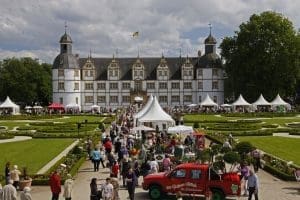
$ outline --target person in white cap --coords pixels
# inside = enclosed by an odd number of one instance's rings
[[[3,188],[2,195],[2,199],[5,200],[17,200],[17,193],[16,188],[11,184],[13,184],[13,180],[9,180],[7,186],[6,184]]]
[[[30,187],[24,187],[23,191],[20,193],[20,200],[32,200],[32,197],[30,193],[31,190]]]
[[[18,166],[16,165],[14,165],[14,169],[10,172],[11,174],[11,178],[13,181],[13,186],[17,189],[18,189],[19,183],[19,175],[21,175],[21,173],[18,169]]]
[[[71,200],[72,193],[73,187],[73,183],[72,176],[69,174],[67,174],[67,178],[64,183],[64,191],[63,196],[65,199],[66,200]]]

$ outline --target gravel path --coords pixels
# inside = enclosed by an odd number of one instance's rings
[[[6,139],[0,140],[0,143],[4,143],[15,142],[28,140],[32,139],[32,137],[26,136],[15,136],[15,137],[10,139]]]

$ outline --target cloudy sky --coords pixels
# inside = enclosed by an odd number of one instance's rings
[[[259,13],[266,10],[271,10],[282,13],[292,21],[297,30],[300,26],[300,1],[296,0],[0,0],[0,58],[28,56],[39,59],[45,62],[52,63],[55,57],[59,52],[59,39],[64,32],[65,21],[67,24],[67,33],[71,35],[73,42],[73,53],[77,53],[82,57],[86,57],[91,50],[93,57],[101,56],[110,57],[117,51],[119,57],[137,56],[137,49],[140,49],[140,56],[159,56],[163,53],[167,56],[179,56],[181,48],[182,55],[196,56],[198,50],[203,50],[203,42],[209,33],[208,23],[212,24],[212,32],[219,44],[224,36],[232,36],[242,22],[246,22],[253,13]],[[131,34],[136,31],[140,31],[138,39],[133,39]]]

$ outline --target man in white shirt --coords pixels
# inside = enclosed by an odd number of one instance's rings
[[[112,200],[113,198],[114,191],[113,188],[114,190],[112,183],[111,185],[111,181],[110,178],[106,178],[106,182],[102,187],[102,196],[103,200]]]
[[[250,175],[248,177],[248,187],[249,195],[248,200],[251,200],[252,198],[253,193],[255,197],[255,200],[258,200],[258,191],[259,183],[257,175],[252,171],[254,170],[250,170]]]

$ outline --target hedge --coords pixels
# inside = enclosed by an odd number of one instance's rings
[[[295,177],[285,173],[281,171],[280,171],[274,167],[266,163],[267,164],[265,164],[263,169],[276,177],[283,180],[288,181],[295,181]]]

